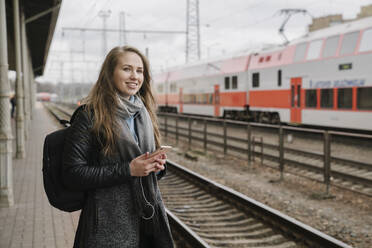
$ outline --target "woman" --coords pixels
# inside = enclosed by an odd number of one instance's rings
[[[157,247],[162,248],[173,247],[172,236],[157,182],[165,173],[164,166],[167,155],[163,154],[152,157],[148,155],[160,146],[160,136],[154,109],[155,103],[150,84],[151,80],[147,59],[137,49],[127,46],[113,48],[106,57],[101,69],[98,80],[85,101],[86,107],[77,114],[66,138],[64,152],[63,180],[67,187],[76,190],[84,190],[86,194],[86,201],[81,213],[74,243],[74,247],[97,247],[101,248],[110,247],[130,248],[145,247]]]

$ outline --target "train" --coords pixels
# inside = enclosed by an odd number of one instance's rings
[[[154,76],[154,84],[159,111],[226,118],[237,120],[251,121],[274,124],[283,123],[298,125],[305,125],[351,129],[372,130],[372,16],[310,32],[303,36],[286,44],[250,51],[220,59],[204,61],[173,68]]]
[[[36,95],[37,102],[38,101],[48,102],[52,101],[53,102],[57,100],[58,99],[58,95],[53,93],[45,92],[38,92]]]

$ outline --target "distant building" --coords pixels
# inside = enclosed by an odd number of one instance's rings
[[[361,7],[361,10],[359,14],[358,14],[356,19],[359,19],[367,17],[372,16],[372,4],[370,5],[369,5]]]
[[[321,29],[326,28],[333,25],[342,23],[344,22],[343,18],[341,14],[336,14],[338,15],[330,15],[322,17],[314,18],[312,20],[312,25],[311,23],[308,27],[309,32],[313,32],[313,31]]]
[[[312,23],[308,26],[308,30],[309,32],[313,32],[313,31],[325,28],[335,25],[343,23],[348,22],[367,17],[372,16],[372,5],[362,6],[360,11],[355,19],[346,19],[348,20],[343,19],[342,14],[324,16],[322,17],[314,18],[312,19]]]

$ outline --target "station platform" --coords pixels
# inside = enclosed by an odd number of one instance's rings
[[[24,159],[13,159],[13,175],[14,205],[11,207],[0,208],[0,247],[3,248],[49,248],[53,247],[64,248],[72,248],[75,233],[80,212],[66,213],[52,207],[49,203],[43,188],[42,167],[42,162],[43,144],[45,136],[52,131],[60,128],[40,102],[37,102],[30,125],[29,132],[29,136],[26,140],[25,145],[26,155]],[[14,120],[12,120],[13,130],[15,125]],[[13,154],[15,154],[15,149],[13,144]]]

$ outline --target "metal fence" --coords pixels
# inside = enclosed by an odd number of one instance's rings
[[[368,147],[372,147],[372,135],[354,134],[349,133],[287,126],[244,122],[221,119],[164,113],[159,113],[160,127],[165,137],[172,135],[178,143],[181,139],[187,142],[189,147],[197,144],[206,151],[212,150],[238,156],[247,159],[249,166],[256,156],[261,159],[261,165],[265,159],[266,163],[277,166],[280,172],[280,178],[283,179],[285,165],[292,166],[310,171],[318,175],[320,180],[326,184],[326,191],[328,195],[331,177],[335,177],[361,184],[372,189],[372,180],[348,173],[339,172],[346,166],[358,168],[362,170],[372,171],[372,164],[367,162],[372,160],[372,155],[369,155]],[[338,156],[331,156],[331,151],[333,151]],[[331,163],[336,169],[331,170]],[[356,161],[360,157],[364,161]],[[344,144],[346,139],[349,144]],[[361,151],[360,147],[367,151]],[[359,152],[363,155],[355,154]]]

